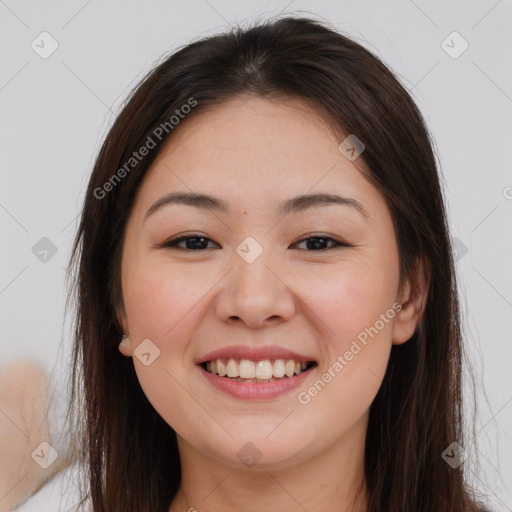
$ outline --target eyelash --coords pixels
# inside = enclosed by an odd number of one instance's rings
[[[197,234],[192,235],[184,236],[176,238],[164,243],[161,247],[173,248],[177,248],[181,250],[192,252],[201,252],[207,249],[188,249],[183,247],[179,247],[178,243],[192,239],[202,239],[212,241],[210,238]],[[352,245],[344,242],[339,241],[331,237],[320,235],[305,238],[298,241],[297,244],[305,241],[319,239],[331,242],[334,242],[335,245],[331,247],[326,249],[315,250],[311,250],[308,252],[323,252],[338,248],[339,247],[353,247]]]

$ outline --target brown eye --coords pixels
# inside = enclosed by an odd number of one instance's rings
[[[209,238],[201,235],[191,235],[178,237],[163,244],[162,247],[175,247],[181,250],[196,251],[200,251],[208,249],[208,242],[218,245]],[[334,249],[337,247],[351,247],[351,245],[338,241],[331,237],[319,236],[306,238],[295,244],[296,245],[306,242],[306,250],[316,252]],[[185,243],[185,246],[179,245]]]
[[[176,247],[183,250],[190,250],[195,251],[207,249],[208,241],[213,242],[210,238],[197,235],[195,236],[183,236],[169,241],[164,244],[163,243],[163,247]],[[178,245],[185,241],[185,247]]]
[[[312,237],[301,240],[297,245],[304,242],[307,242],[307,250],[311,250],[316,252],[321,251],[329,250],[338,247],[343,246],[347,247],[350,245],[336,240],[330,237],[316,236],[317,237]],[[330,243],[334,243],[331,247],[324,247]]]

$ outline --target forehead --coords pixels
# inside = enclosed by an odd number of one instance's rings
[[[183,157],[187,159],[203,160],[216,156],[216,161],[233,158],[243,159],[246,167],[260,164],[254,157],[262,158],[267,164],[271,161],[282,162],[286,160],[305,158],[310,161],[325,154],[326,150],[336,150],[339,143],[327,124],[315,111],[311,105],[301,100],[288,98],[280,100],[276,99],[269,100],[256,97],[237,97],[218,105],[208,107],[185,120],[172,135],[161,151],[161,156],[172,155],[176,159]]]
[[[362,203],[365,196],[379,194],[354,164],[338,148],[340,142],[329,126],[312,105],[298,99],[270,100],[253,97],[243,97],[233,99],[198,112],[178,125],[162,148],[143,181],[139,195],[145,204],[170,191],[207,192],[237,200],[243,209],[246,205],[268,211],[269,202],[282,203],[283,199],[307,193],[337,193],[359,197]]]

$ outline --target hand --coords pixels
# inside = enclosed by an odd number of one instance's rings
[[[32,457],[32,452],[44,441],[51,443],[47,414],[49,403],[49,377],[39,361],[26,359],[16,361],[0,367],[0,512],[9,512],[22,503],[37,491],[57,472],[67,466],[69,462],[58,459],[46,469],[37,464]]]

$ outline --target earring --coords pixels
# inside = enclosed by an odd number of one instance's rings
[[[126,334],[123,334],[121,338],[121,343],[120,341],[119,347],[127,348],[130,344],[130,340],[128,339]]]

